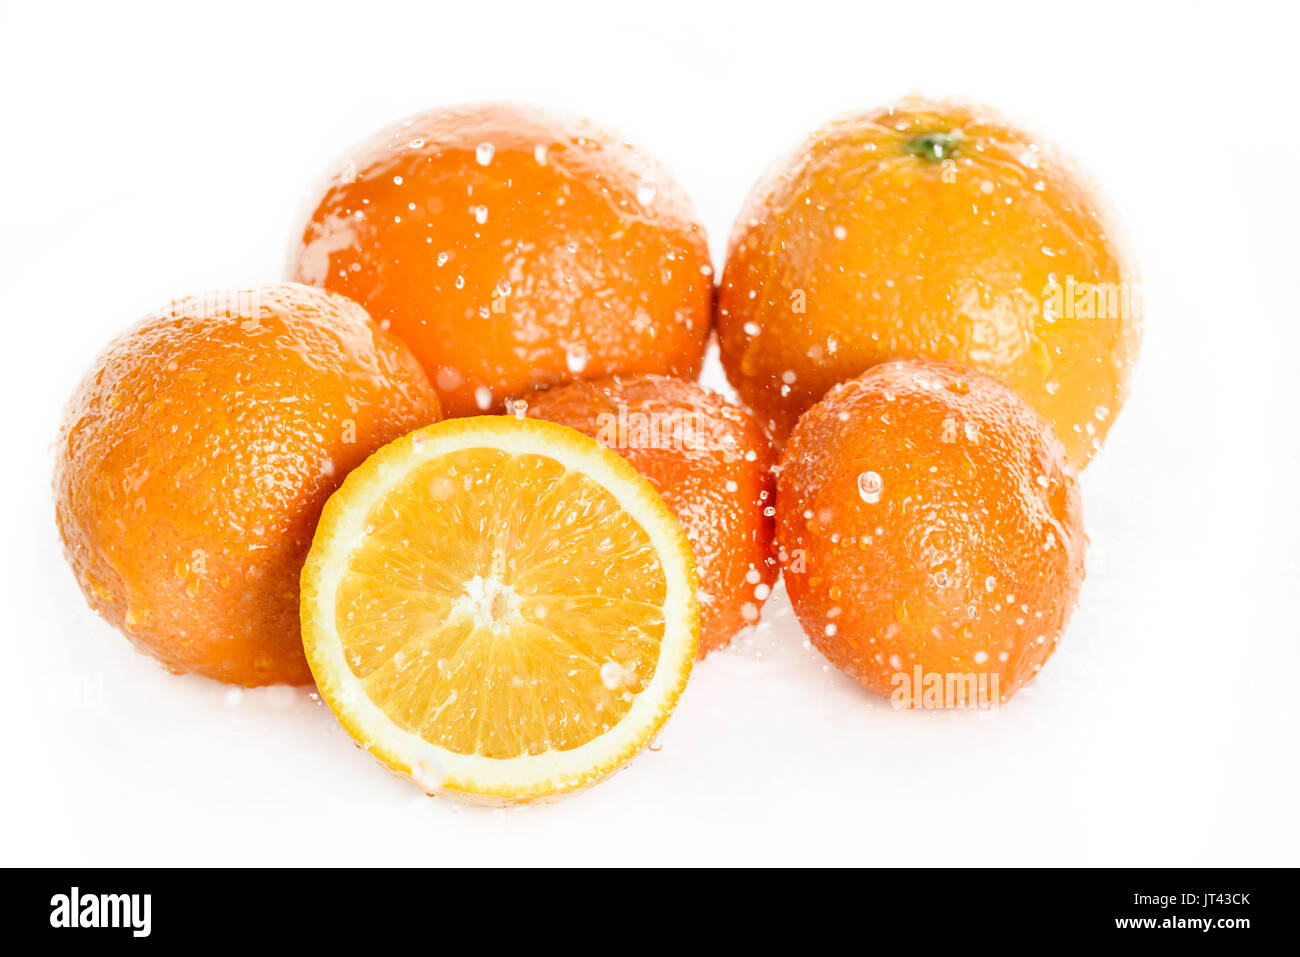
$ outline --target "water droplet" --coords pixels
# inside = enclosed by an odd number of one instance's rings
[[[440,390],[449,391],[453,390],[462,384],[464,380],[462,375],[458,369],[453,367],[441,367],[435,375],[435,383]]]
[[[566,351],[566,366],[571,373],[579,374],[586,369],[589,359],[589,355],[585,344],[578,343],[568,347]]]
[[[487,142],[483,142],[478,145],[476,151],[476,159],[479,164],[483,166],[487,166],[491,163],[494,156],[494,148],[492,144]]]
[[[872,470],[858,474],[858,488],[860,496],[865,503],[872,504],[879,502],[883,488],[883,481],[880,475]]]
[[[413,761],[411,769],[411,775],[421,787],[430,792],[440,789],[445,779],[445,772],[437,755],[431,751],[422,754]]]
[[[627,672],[623,665],[615,661],[607,661],[600,668],[601,683],[610,691],[617,690],[627,682]]]

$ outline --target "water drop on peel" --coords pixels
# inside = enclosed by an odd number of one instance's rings
[[[865,503],[872,504],[879,502],[883,488],[883,481],[880,475],[873,471],[868,471],[859,474],[857,482],[860,496]]]
[[[585,370],[589,360],[589,356],[585,345],[581,344],[576,344],[566,349],[566,366],[571,373],[579,374]]]

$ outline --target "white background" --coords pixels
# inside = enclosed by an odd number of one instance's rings
[[[34,864],[455,863],[1298,864],[1297,663],[1300,267],[1294,8],[1083,3],[1053,13],[1046,4],[738,4],[731,9],[696,3],[419,5],[222,3],[201,14],[182,6],[4,4],[0,27],[3,130],[0,244],[4,327],[5,534],[0,862]],[[96,353],[122,328],[179,294],[279,279],[292,219],[307,183],[350,144],[403,115],[435,105],[510,97],[586,113],[651,148],[684,183],[710,233],[717,264],[740,201],[764,165],[838,110],[873,106],[911,90],[984,99],[1063,142],[1100,181],[1124,217],[1143,265],[1149,323],[1131,399],[1084,482],[1089,575],[1065,642],[1041,676],[996,716],[898,713],[822,664],[778,595],[759,634],[699,667],[657,750],[594,789],[552,806],[486,812],[426,798],[357,751],[327,711],[303,690],[234,691],[206,679],[171,677],[87,610],[59,551],[49,495],[50,448],[62,404]]]

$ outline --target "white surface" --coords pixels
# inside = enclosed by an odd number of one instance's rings
[[[1300,430],[1296,408],[1300,291],[1293,12],[1286,7],[1100,4],[996,10],[986,4],[740,5],[730,14],[697,2],[558,8],[465,3],[448,12],[356,2],[281,12],[276,5],[69,9],[6,4],[0,18],[4,207],[0,246],[5,324],[4,631],[6,772],[0,794],[0,864],[453,863],[1300,863],[1296,756]],[[431,105],[490,98],[526,99],[589,114],[652,148],[694,196],[718,257],[739,204],[763,165],[836,111],[885,101],[911,89],[986,99],[1059,139],[1101,180],[1132,232],[1144,271],[1149,325],[1131,400],[1084,480],[1090,575],[1064,645],[1041,676],[997,716],[897,713],[826,667],[803,641],[782,597],[748,648],[713,657],[698,669],[658,749],[600,786],[555,806],[494,813],[426,799],[367,759],[305,690],[236,691],[203,679],[170,677],[87,610],[59,552],[49,499],[50,445],[64,398],[111,335],[177,294],[278,279],[292,217],[307,183],[346,146],[392,120]]]

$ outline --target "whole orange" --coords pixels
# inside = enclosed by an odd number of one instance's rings
[[[304,286],[291,284],[210,294],[178,301],[139,322],[103,352],[70,399],[58,437],[54,475],[56,517],[68,560],[91,607],[174,672],[193,672],[236,684],[307,683],[311,679],[299,637],[298,579],[322,506],[347,473],[379,446],[440,417],[438,398],[407,348],[372,323],[362,308],[342,297]]]
[[[700,385],[665,376],[642,375],[571,383],[529,397],[527,414],[575,428],[620,453],[653,484],[682,524],[692,545],[700,584],[701,620],[700,657],[728,643],[738,630],[757,621],[779,571],[772,552],[775,451],[760,424],[747,413]]]
[[[936,704],[955,707],[999,703],[1033,676],[1052,653],[1072,611],[1083,578],[1086,541],[1075,472],[1051,427],[1011,389],[989,375],[953,363],[905,360],[885,363],[833,389],[801,418],[781,456],[777,501],[777,535],[787,586],[797,616],[814,645],[845,673],[885,696],[907,689],[910,707],[920,703],[921,685],[935,677],[946,692]]]
[[[993,373],[1014,387],[1053,424],[1076,465],[1084,465],[1099,447],[1123,402],[1140,339],[1141,305],[1135,268],[1122,247],[1116,226],[1091,182],[1057,149],[986,108],[963,103],[910,98],[867,113],[838,118],[809,137],[754,187],[735,226],[719,293],[718,329],[723,363],[732,384],[783,441],[801,414],[835,384],[890,358],[928,357],[960,361]]]
[[[289,277],[348,294],[408,343],[435,385],[449,414],[458,416],[500,410],[506,397],[578,378],[640,372],[696,377],[710,330],[713,281],[706,238],[681,187],[656,163],[614,134],[593,124],[529,107],[494,104],[439,109],[412,117],[360,143],[322,191],[290,251]]]

